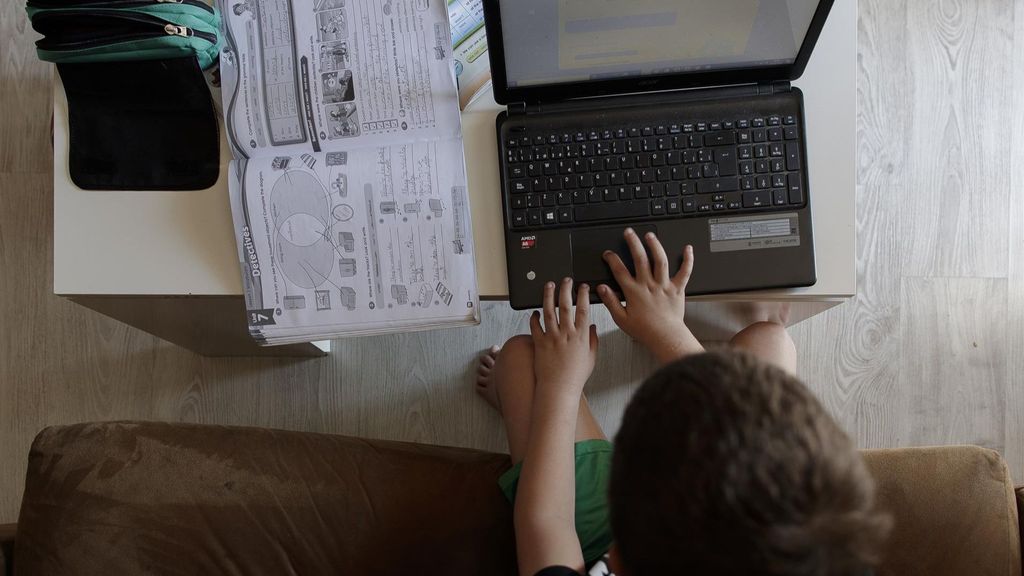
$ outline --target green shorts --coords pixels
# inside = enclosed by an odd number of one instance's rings
[[[612,445],[606,440],[588,440],[575,444],[575,475],[576,479],[575,502],[575,521],[577,534],[582,550],[585,562],[589,565],[607,553],[612,543],[609,514],[608,497],[608,483],[611,471]],[[499,478],[499,485],[509,501],[514,503],[517,487],[521,472],[522,463],[518,463]]]

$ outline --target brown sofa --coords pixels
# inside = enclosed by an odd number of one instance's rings
[[[24,499],[17,527],[0,527],[1,551],[17,576],[44,575],[177,574],[512,575],[516,570],[510,506],[497,488],[496,479],[509,465],[508,456],[474,451],[292,432],[179,424],[111,423],[48,428],[38,435],[31,450]],[[1014,493],[1005,465],[996,452],[970,447],[865,451],[865,457],[879,483],[881,499],[895,517],[895,530],[879,575],[1021,575],[1019,508],[1024,492]]]

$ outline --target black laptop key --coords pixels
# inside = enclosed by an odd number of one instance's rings
[[[697,192],[700,194],[708,194],[722,192],[729,192],[738,190],[739,184],[737,178],[720,178],[716,179],[702,180],[697,182]]]
[[[770,141],[779,141],[783,139],[783,133],[782,128],[778,127],[768,128],[768,137]]]
[[[704,137],[704,145],[708,147],[713,147],[731,145],[735,145],[736,141],[735,132],[720,131],[707,134]]]
[[[646,217],[650,215],[650,205],[648,200],[635,200],[627,202],[619,202],[575,207],[575,222],[588,222]]]
[[[770,194],[766,191],[752,191],[743,193],[742,198],[744,208],[753,208],[771,206]]]
[[[674,199],[666,199],[665,204],[666,210],[668,214],[679,214],[681,210],[681,200],[672,198]]]
[[[513,194],[528,193],[532,191],[532,186],[530,180],[522,179],[524,180],[520,180],[512,181],[511,187]]]
[[[512,197],[511,202],[513,210],[520,210],[528,208],[527,204],[526,197],[521,195]]]
[[[526,196],[527,200],[527,208],[539,208],[541,205],[541,201],[540,194],[533,193],[535,194],[529,194]]]
[[[528,224],[531,226],[540,226],[542,221],[541,218],[541,211],[538,209],[528,211]]]
[[[786,157],[787,169],[793,171],[801,169],[800,148],[799,144],[795,142],[786,143]]]
[[[804,202],[801,178],[799,173],[790,173],[788,176],[788,196],[791,204],[801,204]]]
[[[733,176],[737,175],[737,160],[735,148],[720,148],[715,151],[715,160],[718,165],[718,172],[720,176]]]
[[[563,224],[572,222],[572,218],[573,212],[571,208],[567,207],[563,207],[558,209],[558,219],[559,223]]]
[[[683,213],[691,213],[696,212],[697,207],[697,202],[695,197],[682,198],[682,205]]]
[[[553,225],[558,223],[557,209],[546,209],[541,212],[541,217],[543,225],[548,226]]]
[[[665,201],[662,199],[656,199],[651,201],[651,211],[653,215],[666,215],[666,210]]]
[[[527,224],[527,211],[518,211],[513,213],[512,218],[512,224],[513,228],[524,228]]]
[[[772,196],[773,204],[777,206],[783,206],[787,204],[787,191],[784,189],[777,189],[772,191]]]

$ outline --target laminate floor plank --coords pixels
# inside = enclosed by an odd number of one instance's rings
[[[53,75],[53,65],[37,60],[34,42],[40,36],[32,30],[25,11],[25,2],[6,0],[0,3],[0,103],[4,104],[0,118],[0,172],[48,172],[52,165],[52,152],[50,130],[52,103],[49,93]]]
[[[1009,127],[1011,143],[1010,229],[1009,278],[1006,308],[1007,318],[1007,361],[1004,385],[1005,395],[1005,454],[1015,479],[1020,483],[1024,483],[1024,193],[1024,134],[1024,2],[1014,2],[1014,41],[1012,57],[1013,82],[1011,120]]]
[[[899,195],[902,203],[903,273],[909,276],[952,276],[1006,278],[1008,258],[1010,158],[1008,122],[1013,75],[1010,58],[1013,40],[1014,3],[1003,0],[963,0],[919,1],[907,1],[906,52],[907,86],[911,91],[907,147],[910,170],[908,185],[913,193]]]
[[[901,372],[899,391],[900,404],[905,417],[892,424],[899,432],[899,445],[937,445],[969,443],[986,447],[1002,452],[1006,444],[1004,399],[1007,350],[1005,312],[1000,304],[1006,302],[1007,279],[921,278],[906,277],[903,282],[901,329]]]

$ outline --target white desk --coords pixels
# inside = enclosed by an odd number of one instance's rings
[[[58,78],[54,94],[54,292],[203,353],[220,354],[219,346],[208,334],[198,346],[182,333],[196,330],[226,298],[231,303],[227,321],[242,324],[240,274],[225,179],[229,157],[226,142],[222,141],[221,178],[212,189],[190,192],[153,192],[81,191],[69,179],[67,145],[67,104]],[[723,313],[722,303],[793,302],[792,323],[842,302],[856,293],[855,253],[856,89],[857,0],[837,0],[803,77],[797,83],[805,95],[811,197],[816,251],[818,283],[809,288],[711,296],[692,299],[695,312],[718,330],[704,331],[709,338],[746,320],[733,313]],[[490,299],[507,299],[507,289],[494,118],[501,108],[486,94],[462,114],[481,296]],[[169,332],[158,327],[162,313],[170,314],[179,324]],[[227,350],[223,353],[247,353],[245,349]]]

